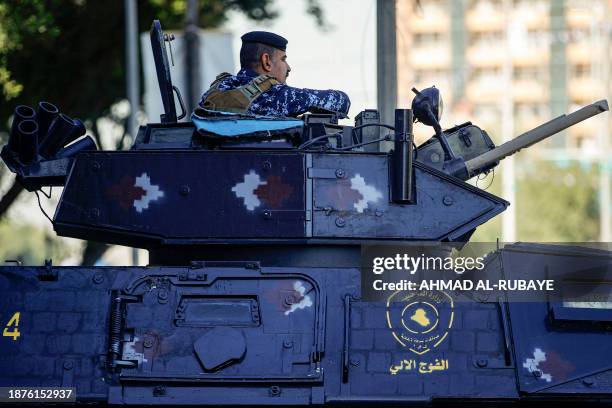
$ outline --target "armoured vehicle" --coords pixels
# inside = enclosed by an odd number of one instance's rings
[[[338,125],[333,113],[308,114],[299,119],[253,117],[195,110],[190,123],[178,123],[174,95],[181,96],[171,81],[163,34],[156,20],[150,32],[164,110],[160,122],[141,127],[130,151],[98,151],[80,122],[60,113],[51,103],[39,103],[38,110],[17,106],[9,144],[2,149],[2,159],[29,192],[45,186],[65,186],[52,221],[58,235],[145,248],[151,253],[149,267],[104,267],[0,266],[0,343],[0,383],[3,401],[29,401],[56,387],[73,391],[63,399],[78,403],[182,405],[285,405],[381,403],[568,401],[609,401],[612,397],[612,338],[609,302],[574,304],[547,298],[511,302],[503,289],[490,296],[473,296],[469,290],[448,289],[394,290],[379,298],[367,296],[364,277],[371,274],[363,261],[372,245],[428,244],[444,253],[449,245],[461,249],[477,227],[504,211],[510,203],[465,182],[493,168],[506,156],[609,108],[603,100],[544,124],[497,148],[487,134],[471,122],[443,131],[438,123],[443,105],[435,87],[417,92],[411,109],[396,109],[394,125],[380,124],[376,110],[359,113],[355,127]],[[496,248],[483,259],[484,273],[514,281],[554,277],[581,286],[606,277],[612,257],[611,252],[585,248],[523,243]],[[435,137],[417,148],[412,140],[413,117],[434,128]],[[394,144],[390,153],[380,148],[384,141]]]

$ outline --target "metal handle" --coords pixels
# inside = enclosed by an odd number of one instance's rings
[[[179,90],[176,86],[172,85],[174,86],[172,87],[177,96],[181,110],[182,111],[181,115],[177,117],[177,120],[179,120],[183,119],[186,115],[186,110],[184,102],[182,98],[182,96]]]

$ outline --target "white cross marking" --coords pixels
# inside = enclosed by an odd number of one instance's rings
[[[231,190],[235,193],[238,198],[243,198],[247,210],[252,211],[260,205],[261,203],[258,197],[253,192],[261,185],[265,185],[268,183],[266,181],[262,181],[259,176],[253,169],[249,173],[244,175],[244,181],[236,184]]]
[[[146,173],[142,173],[142,175],[136,178],[135,183],[135,187],[140,187],[146,192],[141,198],[134,201],[133,205],[138,213],[141,213],[143,210],[148,209],[149,203],[158,199],[164,196],[164,192],[160,189],[158,185],[152,185],[150,178]]]
[[[538,366],[541,362],[546,361],[546,353],[539,348],[535,348],[533,355],[534,355],[534,359],[527,358],[523,364],[523,367],[528,369],[527,370],[531,373],[538,371],[542,372],[540,378],[544,379],[547,382],[551,382],[552,378],[551,374],[543,372]]]
[[[366,184],[364,178],[357,173],[353,178],[350,179],[351,183],[351,188],[359,192],[362,196],[364,197],[354,204],[354,208],[358,211],[356,212],[362,213],[367,206],[369,202],[374,203],[378,202],[378,200],[382,198],[382,193],[375,188],[374,186]]]

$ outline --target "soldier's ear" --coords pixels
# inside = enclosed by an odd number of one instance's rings
[[[264,71],[268,72],[272,70],[272,58],[270,54],[268,53],[262,53],[261,57],[260,58],[261,64]]]

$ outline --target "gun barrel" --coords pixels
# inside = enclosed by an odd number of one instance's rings
[[[607,100],[600,100],[569,114],[560,116],[524,133],[513,139],[489,151],[466,162],[465,165],[467,171],[470,176],[498,161],[517,152],[523,148],[528,147],[545,139],[571,126],[598,114],[609,110]]]

